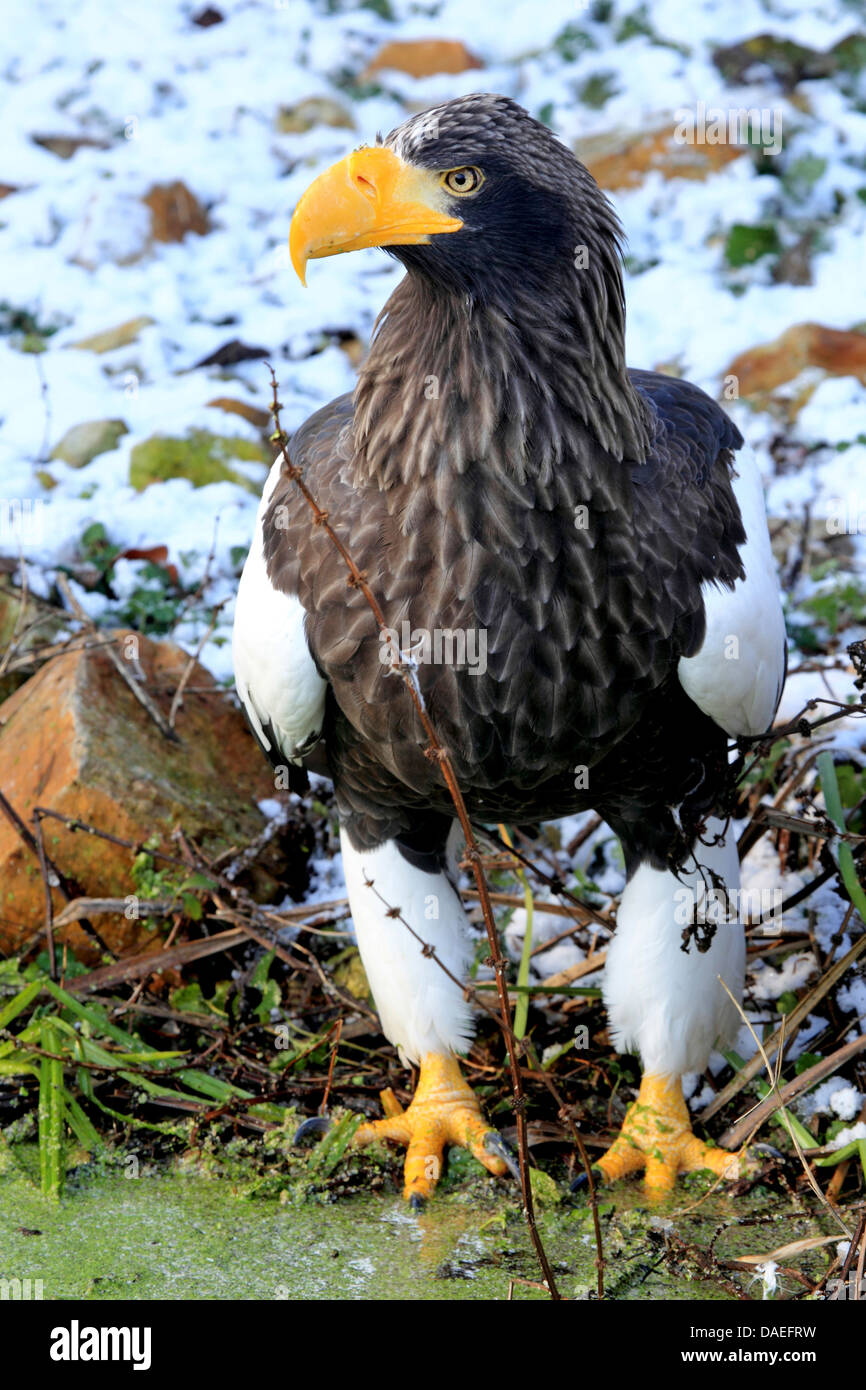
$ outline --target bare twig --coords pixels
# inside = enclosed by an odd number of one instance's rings
[[[590,954],[586,959],[541,980],[541,987],[548,989],[568,985],[585,975],[594,973],[603,967],[606,961],[607,950]]]
[[[68,879],[56,866],[46,852],[41,830],[41,817],[49,813],[38,807],[33,808],[32,817],[35,834],[28,828],[4,794],[0,790],[0,813],[4,814],[15,829],[24,844],[36,858],[40,866],[46,902],[46,923],[30,939],[23,949],[24,955],[40,940],[47,930],[50,962],[52,971],[56,970],[52,924],[53,912],[52,888],[56,888],[66,903],[72,901],[78,888],[74,881]],[[81,917],[79,921],[83,929],[87,931],[102,950],[113,955],[87,917]]]
[[[243,926],[212,936],[174,946],[168,949],[131,957],[97,969],[68,981],[66,987],[70,993],[79,994],[114,986],[147,976],[170,967],[176,967],[242,945],[251,933]]]
[[[331,1029],[335,1034],[332,1046],[327,1080],[319,1113],[323,1115],[327,1113],[327,1106],[332,1084],[336,1059],[341,1037],[343,1020],[340,1016]]]
[[[582,1137],[573,1119],[571,1109],[565,1103],[552,1077],[541,1065],[531,1040],[526,1040],[525,1049],[533,1065],[535,1073],[542,1079],[556,1102],[559,1116],[567,1126],[579,1155],[587,1180],[587,1185],[593,1221],[596,1250],[597,1294],[599,1300],[604,1300],[604,1254],[595,1182],[592,1165],[589,1160]]]
[[[218,616],[229,599],[224,599],[213,608],[209,625],[200,640],[194,652],[190,655],[172,699],[168,719],[169,728],[174,729],[177,712],[182,700],[184,690],[200,656],[216,625]]]
[[[783,1024],[762,1046],[771,1058],[782,1042],[784,1033],[791,1037],[797,1026],[855,962],[866,948],[866,933],[864,933],[840,961],[836,962],[822,977],[810,992],[783,1020]],[[700,1113],[698,1118],[704,1122],[721,1109],[762,1069],[762,1058],[757,1052]]]
[[[98,898],[79,896],[68,903],[54,919],[55,929],[81,920],[83,916],[114,914],[124,914],[129,905],[129,898]],[[140,915],[158,917],[165,916],[178,909],[179,904],[177,899],[147,899],[145,909]]]
[[[866,1212],[862,1212],[859,1217],[858,1224],[854,1235],[850,1240],[849,1246],[839,1276],[836,1290],[828,1301],[841,1299],[843,1290],[846,1284],[848,1274],[859,1247],[864,1240],[866,1233]],[[862,1268],[862,1257],[857,1269]]]
[[[21,637],[26,615],[28,596],[28,584],[27,567],[23,553],[23,546],[19,536],[19,560],[21,572],[21,587],[18,599],[18,606],[12,632],[7,648],[0,659],[0,678],[6,673],[17,641]]]
[[[866,1035],[862,1035],[843,1046],[830,1056],[823,1059],[770,1095],[744,1118],[726,1130],[719,1141],[722,1147],[735,1149],[758,1127],[777,1110],[843,1066],[854,1056],[866,1049]]]
[[[57,981],[57,971],[53,913],[53,899],[52,888],[60,886],[60,881],[56,871],[52,874],[50,870],[44,846],[41,819],[35,811],[32,817],[35,845],[42,879],[45,907],[45,916],[44,931],[47,939],[50,977],[53,981]]]
[[[449,755],[438,739],[421,695],[414,664],[401,654],[395,655],[392,650],[391,668],[404,682],[428,742],[427,755],[439,768],[454,805],[466,845],[465,855],[470,863],[479,895],[499,994],[501,1018],[509,1059],[518,1138],[518,1155],[524,1213],[546,1286],[552,1298],[558,1300],[560,1295],[536,1224],[529,1173],[525,1102],[518,1058],[510,1025],[505,963],[500,946],[479,848]],[[304,481],[301,470],[290,462],[287,437],[281,426],[276,376],[271,366],[272,412],[275,424],[274,440],[282,449],[284,474],[299,490],[311,511],[315,525],[323,530],[340,555],[349,573],[349,584],[361,592],[370,608],[382,638],[388,640],[389,632],[384,614],[367,581]]]
[[[835,1207],[829,1203],[806,1158],[796,1131],[786,1116],[784,1116],[787,1131],[793,1143],[804,1172],[812,1189],[822,1204],[838,1223],[849,1238],[851,1233]],[[771,1089],[777,1100],[780,1094],[778,1083],[778,1078],[781,1065],[781,1049],[778,1066],[774,1071],[762,1042],[739,1002],[732,993],[724,980],[718,977],[722,986],[751,1034],[767,1072]],[[753,1111],[750,1117],[750,1128],[752,1135],[758,1130]]]
[[[172,742],[180,742],[178,736],[165,718],[140,681],[136,680],[128,666],[118,654],[113,645],[106,645],[104,649],[112,663],[136,699],[142,706],[165,738]],[[58,572],[57,583],[66,601],[76,616],[89,629],[96,632],[95,624],[73,595],[66,576]]]
[[[45,644],[22,651],[13,656],[13,647],[8,648],[6,655],[6,664],[0,670],[0,674],[11,674],[23,670],[31,670],[47,662],[54,657],[73,654],[78,651],[98,650],[106,646],[115,645],[116,639],[110,636],[98,639],[78,634],[63,641]]]

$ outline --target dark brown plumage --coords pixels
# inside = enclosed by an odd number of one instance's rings
[[[379,145],[354,151],[315,179],[295,209],[290,235],[291,260],[303,280],[308,260],[375,245],[399,257],[409,271],[385,307],[355,391],[314,414],[289,443],[290,457],[367,579],[401,648],[416,657],[417,684],[475,822],[533,822],[594,806],[619,835],[628,868],[602,984],[612,1038],[620,1049],[638,1049],[645,1069],[637,1102],[598,1168],[609,1182],[645,1167],[648,1189],[668,1193],[678,1172],[706,1168],[725,1178],[742,1172],[741,1158],[708,1146],[692,1134],[679,1077],[705,1068],[712,1048],[736,1029],[746,945],[736,906],[738,859],[734,834],[724,818],[729,738],[767,730],[784,677],[785,636],[758,472],[737,430],[715,403],[690,383],[626,368],[618,223],[591,176],[548,131],[506,98],[475,94],[412,118]],[[389,672],[390,653],[363,594],[349,585],[343,560],[281,464],[273,466],[237,599],[234,654],[238,689],[260,742],[275,763],[318,765],[332,776],[340,815],[343,867],[358,945],[385,1034],[421,1074],[410,1108],[359,1127],[356,1143],[388,1139],[407,1145],[404,1193],[419,1202],[434,1189],[445,1144],[462,1143],[494,1174],[504,1173],[508,1157],[458,1070],[474,1026],[461,981],[468,977],[473,944],[448,853],[454,808],[404,683]],[[734,906],[718,930],[703,917],[708,887]],[[455,663],[454,634],[465,642],[463,665]]]
[[[729,478],[740,434],[716,404],[688,383],[624,367],[623,300],[615,215],[589,174],[556,139],[505,98],[484,96],[448,104],[431,141],[423,115],[386,139],[398,152],[432,168],[476,162],[503,171],[475,238],[435,237],[430,245],[394,248],[409,271],[385,307],[355,391],[316,413],[291,441],[291,457],[371,583],[393,628],[487,630],[487,673],[424,663],[417,674],[432,720],[451,756],[471,814],[481,821],[546,819],[592,805],[657,862],[681,856],[686,844],[668,808],[691,797],[695,817],[719,794],[724,763],[725,734],[685,696],[676,676],[677,660],[700,647],[704,626],[701,585],[709,579],[728,586],[742,573],[737,550],[744,536]],[[343,563],[287,479],[273,495],[264,530],[268,574],[278,590],[298,595],[308,614],[309,649],[330,685],[323,741],[341,815],[359,848],[397,835],[406,843],[441,842],[450,819],[451,799],[424,751],[424,734],[400,681],[386,678],[374,618],[361,594],[347,588]],[[575,270],[575,247],[588,247],[587,269]],[[579,767],[589,767],[589,787],[574,787]]]

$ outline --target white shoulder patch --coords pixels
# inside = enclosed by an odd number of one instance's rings
[[[730,736],[762,734],[770,727],[778,705],[784,680],[786,636],[775,564],[771,551],[760,472],[752,450],[745,445],[735,456],[733,485],[740,509],[747,540],[739,551],[746,578],[736,582],[733,591],[708,583],[702,587],[707,627],[703,645],[694,656],[679,660],[679,680],[689,697]]]
[[[264,727],[271,727],[280,753],[291,761],[301,749],[306,750],[321,733],[327,684],[318,672],[308,647],[305,632],[305,611],[298,598],[275,590],[268,577],[263,552],[263,517],[279,476],[282,458],[275,461],[266,483],[257,516],[255,533],[238,588],[233,633],[233,658],[237,691],[263,747],[270,752],[274,741]]]

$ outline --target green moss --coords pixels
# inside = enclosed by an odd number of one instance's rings
[[[582,104],[593,109],[601,109],[619,90],[615,73],[606,71],[593,74],[581,85],[578,91],[578,98]]]
[[[553,40],[552,47],[565,62],[575,62],[583,53],[595,49],[597,45],[591,34],[579,24],[572,22],[566,25]]]
[[[129,473],[130,484],[139,492],[156,482],[174,478],[187,478],[196,488],[223,481],[232,481],[258,496],[260,488],[230,464],[232,460],[269,464],[270,456],[262,445],[239,436],[220,436],[205,430],[193,430],[184,437],[155,435],[139,444],[132,450]]]
[[[729,265],[736,268],[751,264],[763,256],[780,254],[781,246],[777,230],[773,225],[751,225],[738,223],[731,226],[725,247],[725,257]]]
[[[866,66],[866,34],[854,32],[838,42],[830,51],[837,68],[845,72],[860,73]]]
[[[251,1193],[246,1178],[265,1145],[246,1138],[194,1155],[170,1172],[132,1154],[79,1167],[68,1180],[67,1195],[59,1205],[45,1202],[35,1184],[35,1145],[16,1143],[14,1156],[0,1141],[0,1238],[4,1277],[42,1278],[44,1299],[394,1299],[465,1301],[508,1299],[510,1277],[537,1280],[537,1269],[513,1185],[469,1177],[439,1194],[421,1216],[411,1215],[396,1191],[372,1190],[384,1170],[366,1151],[343,1159],[344,1170],[359,1166],[365,1190],[324,1204],[313,1192],[305,1196],[287,1174],[266,1193]],[[749,1275],[708,1279],[696,1256],[714,1240],[713,1254],[722,1261],[773,1248],[827,1226],[826,1218],[784,1207],[777,1196],[758,1192],[735,1199],[712,1194],[692,1214],[682,1214],[682,1190],[665,1209],[647,1210],[638,1184],[621,1184],[600,1202],[608,1296],[621,1300],[731,1299],[734,1278],[747,1288]],[[561,1201],[539,1207],[539,1228],[563,1294],[584,1297],[595,1288],[595,1251],[591,1213],[585,1200],[573,1201],[563,1190]],[[287,1135],[273,1131],[266,1139],[269,1167],[284,1166]],[[827,1267],[825,1252],[810,1251],[796,1263],[815,1278]],[[521,1299],[544,1298],[542,1292],[521,1285],[514,1294]],[[669,1231],[677,1246],[676,1261],[665,1259]]]

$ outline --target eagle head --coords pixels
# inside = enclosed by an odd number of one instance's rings
[[[477,92],[415,114],[377,144],[359,148],[317,178],[302,197],[293,216],[290,238],[291,259],[303,283],[307,260],[371,246],[384,247],[415,274],[444,289],[484,302],[513,303],[515,291],[548,297],[559,292],[570,298],[587,289],[587,279],[607,305],[621,303],[620,228],[613,210],[590,174],[553,132],[505,96]]]

